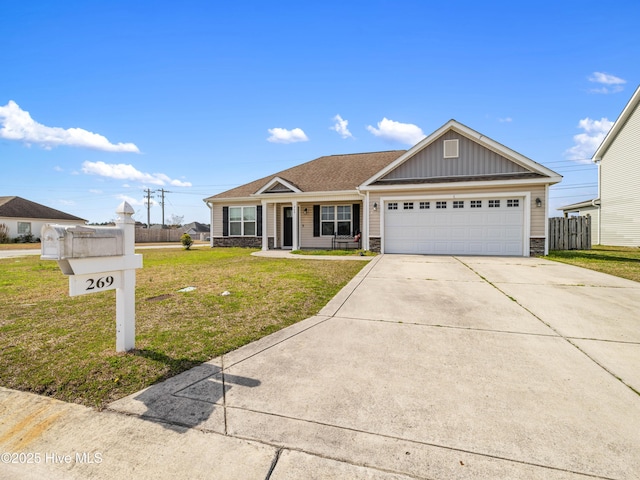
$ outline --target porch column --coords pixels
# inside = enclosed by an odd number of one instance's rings
[[[369,191],[367,191],[363,203],[363,209],[362,207],[363,215],[363,227],[361,230],[362,246],[363,250],[369,250],[369,233],[370,211],[370,202]]]
[[[293,200],[292,205],[292,213],[293,217],[292,222],[292,250],[299,250],[299,241],[298,234],[299,228],[298,202]]]
[[[274,244],[273,242],[274,249],[278,248],[278,239],[277,220],[277,216],[278,204],[274,202],[273,207],[273,232]]]
[[[267,202],[263,200],[261,203],[262,207],[262,250],[267,252],[268,248],[268,228],[267,221],[268,215],[267,209],[268,205]]]

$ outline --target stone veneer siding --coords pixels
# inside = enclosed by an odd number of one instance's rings
[[[545,238],[530,238],[530,256],[544,256],[545,252]]]
[[[238,247],[261,248],[262,246],[262,239],[259,237],[213,237],[213,247]]]
[[[380,253],[381,251],[381,238],[379,237],[370,237],[369,240],[369,249],[371,252]]]

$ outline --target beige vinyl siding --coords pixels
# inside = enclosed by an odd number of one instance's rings
[[[545,204],[545,189],[544,185],[530,187],[514,185],[516,186],[469,189],[471,190],[451,189],[411,192],[400,190],[396,191],[374,192],[370,192],[370,224],[369,235],[372,237],[381,237],[380,224],[380,215],[383,207],[380,200],[381,196],[388,198],[396,196],[401,197],[413,197],[418,198],[425,195],[431,196],[446,195],[464,195],[466,198],[468,195],[494,193],[501,195],[510,192],[530,192],[530,220],[531,224],[530,237],[545,237],[545,212],[547,207]],[[540,198],[543,203],[541,207],[536,207],[536,198]],[[378,210],[373,212],[373,202],[378,203]]]
[[[356,203],[361,205],[360,212],[360,228],[362,231],[363,221],[363,208],[360,200],[356,201],[350,200],[345,201],[321,201],[310,203],[299,204],[300,212],[300,247],[306,249],[330,249],[332,246],[332,236],[325,236],[313,237],[313,230],[314,222],[313,213],[313,206],[316,205],[326,206],[347,205],[351,206]],[[307,215],[304,215],[304,208],[307,208]],[[353,218],[352,223],[353,226]]]
[[[601,230],[600,243],[604,245],[625,246],[640,246],[640,215],[639,211],[640,191],[640,110],[637,106],[634,111],[611,144],[601,160],[601,180],[600,184],[601,202]]]
[[[259,206],[261,203],[251,202],[239,202],[231,199],[227,202],[223,203],[218,203],[214,204],[213,209],[213,237],[223,237],[223,207],[227,206],[231,207],[238,206]]]

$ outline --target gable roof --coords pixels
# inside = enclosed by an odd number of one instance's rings
[[[392,172],[424,150],[448,132],[453,131],[465,137],[504,158],[506,162],[512,163],[520,167],[507,175],[501,174],[482,175],[474,174],[468,176],[415,178],[410,180],[394,180],[395,184],[410,183],[457,182],[466,180],[485,181],[504,179],[520,179],[543,178],[557,184],[562,177],[557,173],[505,146],[452,119],[428,136],[387,166],[365,181],[361,187],[366,188],[379,182]]]
[[[33,202],[17,196],[0,196],[0,217],[24,218],[54,220],[61,220],[76,221],[86,223],[86,220],[76,216]]]
[[[601,160],[610,146],[624,126],[640,102],[640,87],[639,85],[635,92],[613,125],[601,144],[592,157],[592,161],[596,162]]]
[[[324,156],[240,186],[205,199],[206,201],[227,198],[242,198],[266,191],[278,182],[293,187],[301,192],[332,192],[354,190],[367,179],[398,158],[406,150],[394,150],[394,151]]]

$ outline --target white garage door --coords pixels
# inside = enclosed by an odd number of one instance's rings
[[[483,198],[479,199],[406,200],[390,201],[384,202],[384,253],[427,254],[509,255],[523,256],[524,199],[520,197],[492,199]]]

